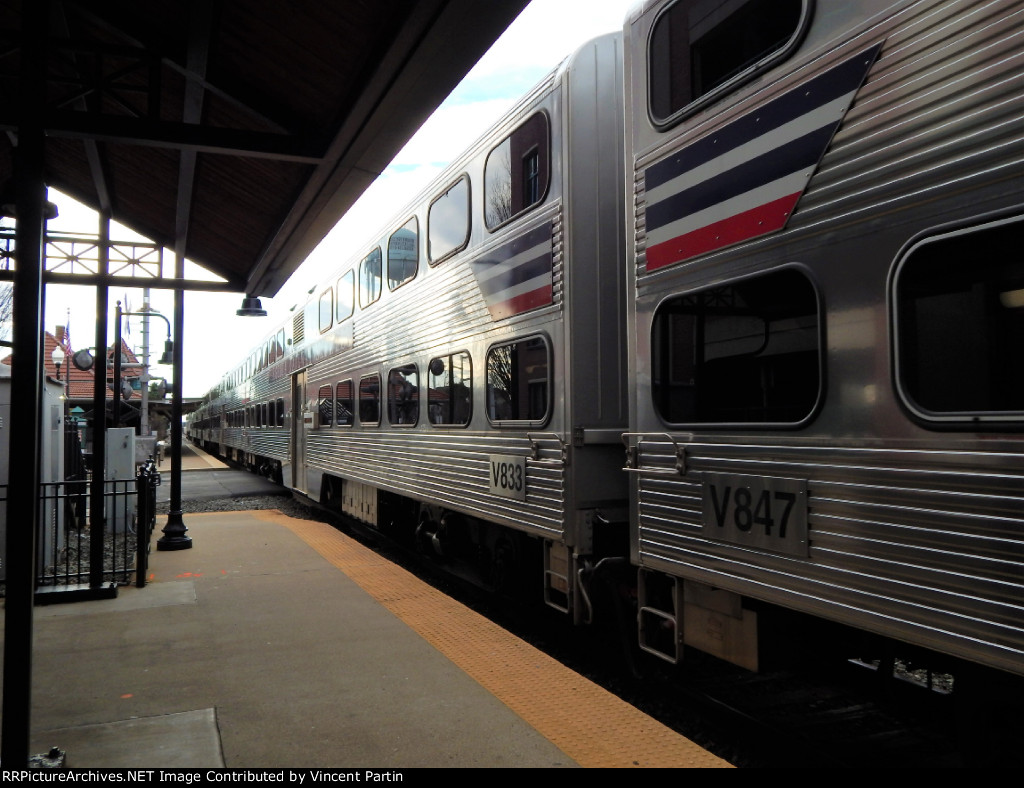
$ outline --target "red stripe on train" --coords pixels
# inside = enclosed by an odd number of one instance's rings
[[[745,211],[648,248],[646,270],[650,271],[765,234],[776,231],[784,227],[802,192],[798,192],[778,199],[753,209]]]
[[[540,288],[533,290],[510,299],[487,305],[492,319],[497,320],[509,317],[543,306],[551,304],[553,299],[551,285],[547,285]]]

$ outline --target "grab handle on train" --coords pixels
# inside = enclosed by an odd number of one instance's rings
[[[563,465],[568,463],[568,444],[556,433],[550,432],[548,433],[527,433],[527,437],[530,442],[531,448],[531,453],[530,458],[536,462],[544,462]],[[558,460],[544,460],[541,456],[541,446],[539,442],[542,439],[553,439],[558,441],[560,448],[560,455]]]
[[[645,473],[649,475],[684,476],[687,472],[686,446],[679,443],[670,433],[623,433],[622,438],[626,454],[626,463],[623,470],[629,473]],[[670,469],[666,467],[640,468],[640,450],[645,439],[665,438],[672,443],[675,457],[674,467]],[[636,438],[635,444],[631,442],[630,438]]]

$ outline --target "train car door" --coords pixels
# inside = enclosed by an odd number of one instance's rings
[[[306,371],[301,371],[293,374],[292,391],[291,450],[292,458],[292,487],[301,492],[306,492],[305,433],[305,418],[307,414],[305,391],[306,385]]]

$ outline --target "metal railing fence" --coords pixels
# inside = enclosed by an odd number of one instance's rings
[[[141,589],[146,583],[150,539],[156,524],[156,489],[160,483],[159,472],[152,458],[140,465],[135,478],[103,481],[103,519],[94,529],[90,511],[91,488],[94,482],[91,478],[42,483],[40,490],[40,531],[37,542],[36,593],[48,594],[98,584],[105,586],[134,584]],[[0,536],[6,541],[7,529],[13,526],[7,519],[7,485],[0,485]],[[92,546],[92,542],[96,537],[103,540],[102,552]],[[102,553],[102,565],[94,571],[93,559]],[[0,582],[6,580],[6,566],[0,563]]]

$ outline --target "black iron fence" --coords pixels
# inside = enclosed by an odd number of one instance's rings
[[[37,590],[39,597],[62,591],[123,585],[133,582],[140,588],[146,584],[150,538],[156,523],[156,489],[160,482],[159,472],[151,458],[139,467],[135,478],[102,481],[102,515],[93,522],[91,498],[94,482],[91,478],[71,479],[62,482],[42,484],[40,492],[40,530],[37,543]],[[6,530],[16,525],[8,522],[6,516],[7,485],[0,487],[0,525],[6,538]]]

